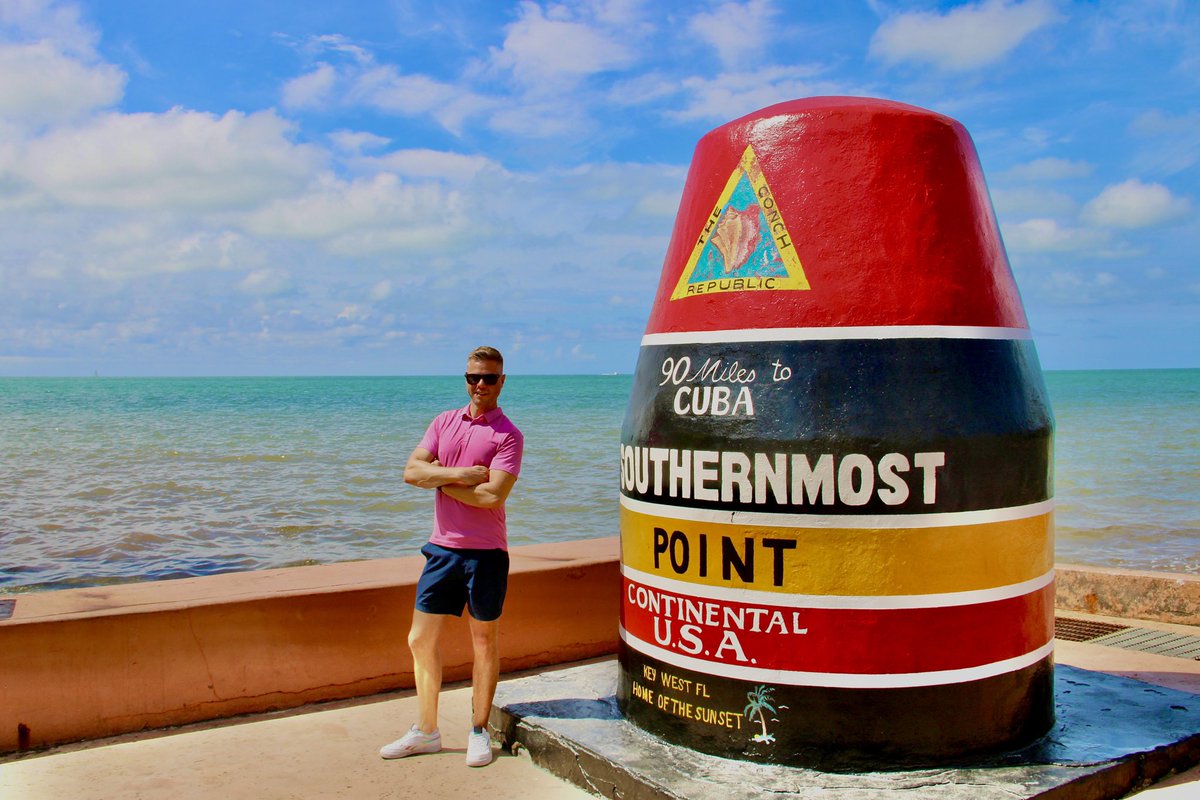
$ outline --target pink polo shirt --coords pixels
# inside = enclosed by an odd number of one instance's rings
[[[523,435],[498,407],[474,419],[469,417],[469,406],[441,413],[432,422],[418,446],[434,455],[443,466],[458,467],[482,465],[514,475],[519,474],[523,451]],[[430,541],[439,546],[464,549],[507,549],[505,507],[486,509],[467,505],[438,490],[436,494],[434,526]]]

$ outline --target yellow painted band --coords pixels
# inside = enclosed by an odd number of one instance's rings
[[[622,507],[620,513],[622,564],[648,574],[701,585],[805,595],[881,596],[934,594],[989,589],[1037,579],[1053,568],[1053,512],[1017,520],[944,527],[873,529],[773,527],[680,520],[645,514]]]

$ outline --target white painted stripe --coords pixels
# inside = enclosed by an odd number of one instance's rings
[[[744,329],[644,334],[641,346],[692,344],[716,344],[730,342],[768,342],[813,340],[912,339],[916,338],[1006,340],[1024,340],[1033,338],[1029,328],[966,326],[902,326],[859,326]]]
[[[904,688],[964,683],[1011,673],[1037,663],[1054,652],[1053,640],[1029,653],[1002,661],[961,669],[913,673],[873,674],[843,673],[825,673],[764,669],[751,666],[740,666],[698,659],[666,650],[635,637],[621,627],[619,632],[623,641],[636,651],[677,667],[708,675],[767,684],[837,688],[874,689]]]
[[[663,503],[653,503],[628,497],[622,494],[619,500],[622,506],[633,512],[677,520],[721,524],[730,524],[782,528],[896,529],[945,527],[1015,521],[1048,514],[1054,510],[1055,501],[1051,499],[1028,505],[972,511],[921,514],[849,515],[802,514],[701,509]]]
[[[1021,597],[1042,589],[1053,582],[1055,574],[1053,569],[1038,577],[1024,582],[986,589],[947,593],[935,593],[919,595],[886,595],[864,596],[832,595],[808,595],[715,586],[688,582],[644,572],[623,564],[621,568],[622,575],[634,581],[656,589],[689,597],[719,601],[802,609],[876,609],[883,610],[937,608],[972,605]]]

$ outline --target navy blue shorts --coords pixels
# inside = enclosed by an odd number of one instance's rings
[[[472,618],[485,622],[498,619],[501,615],[506,592],[509,567],[509,553],[500,549],[452,549],[429,543],[420,550],[427,560],[416,589],[416,609],[429,614],[461,616],[464,608],[468,609]]]

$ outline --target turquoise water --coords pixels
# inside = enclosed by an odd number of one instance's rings
[[[1048,372],[1045,377],[1056,417],[1056,560],[1085,565],[1200,573],[1200,369]]]
[[[466,400],[460,377],[389,377],[385,378],[145,379],[0,379],[0,592],[14,592],[415,554],[429,533],[433,495],[402,484],[403,465],[434,413]],[[1057,421],[1057,560],[1070,563],[1200,573],[1200,370],[1047,373]],[[502,405],[526,434],[526,458],[520,482],[509,502],[510,542],[521,544],[617,534],[618,442],[631,376],[510,376]]]

